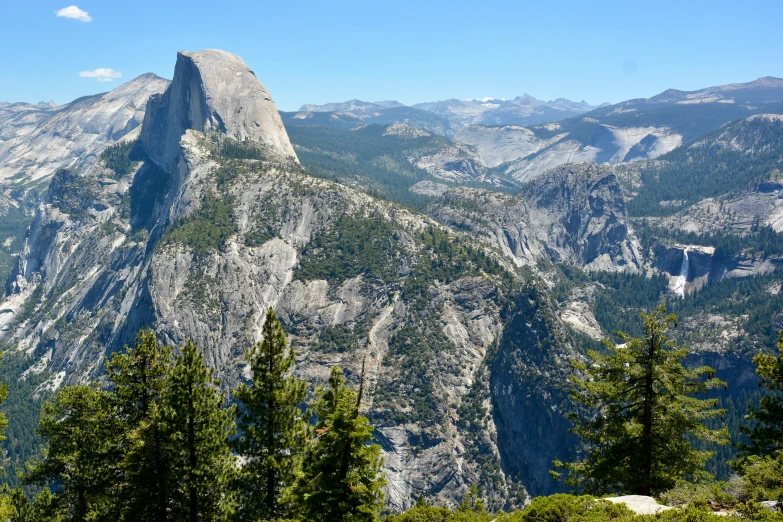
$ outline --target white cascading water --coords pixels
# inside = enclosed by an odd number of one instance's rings
[[[682,262],[680,274],[676,281],[674,286],[674,290],[675,294],[680,295],[683,299],[685,296],[685,285],[687,280],[689,268],[689,261],[687,249],[683,250],[683,262]]]

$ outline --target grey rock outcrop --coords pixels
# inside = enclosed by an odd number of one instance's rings
[[[621,186],[613,173],[605,168],[595,164],[580,164],[560,167],[549,171],[536,180],[525,185],[520,193],[530,205],[530,221],[536,225],[536,235],[554,261],[574,264],[597,270],[636,270],[644,264],[639,243],[630,227]]]
[[[612,172],[598,165],[584,164],[553,169],[534,182],[524,185],[519,195],[509,195],[481,189],[451,188],[428,182],[423,182],[413,186],[411,190],[435,197],[425,211],[440,222],[454,228],[468,231],[485,241],[513,260],[518,266],[537,263],[545,259],[586,268],[587,270],[638,271],[644,264],[639,242],[630,225],[620,184]]]
[[[197,52],[178,52],[173,82],[163,94],[151,98],[145,116],[141,139],[146,151],[152,160],[165,169],[171,171],[179,154],[179,143],[186,130],[191,129],[203,132],[216,131],[239,141],[248,140],[266,145],[274,152],[286,158],[297,158],[271,96],[252,71],[238,56],[221,50],[209,49]]]

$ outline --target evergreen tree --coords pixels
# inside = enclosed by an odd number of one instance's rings
[[[764,387],[769,392],[766,396],[762,397],[758,408],[751,408],[746,418],[754,422],[751,427],[743,427],[742,431],[747,434],[750,439],[750,444],[739,444],[744,456],[753,455],[767,456],[783,450],[783,331],[781,331],[777,346],[779,353],[777,357],[770,354],[759,354],[754,357],[753,362],[756,366],[756,372],[760,378],[759,386]]]
[[[472,512],[484,514],[486,513],[484,502],[479,493],[478,488],[475,484],[471,484],[469,490],[465,495],[458,509],[460,512]]]
[[[159,346],[151,330],[138,332],[134,348],[126,348],[125,353],[115,353],[111,359],[106,361],[107,374],[113,386],[112,393],[123,430],[117,436],[119,461],[122,466],[125,483],[120,496],[122,500],[122,518],[128,520],[167,521],[168,501],[174,478],[169,471],[170,464],[168,457],[172,451],[169,440],[163,436],[160,411],[161,400],[172,363],[172,348]]]
[[[229,487],[233,475],[234,459],[228,444],[228,438],[234,432],[233,409],[223,409],[225,397],[219,390],[219,382],[212,378],[213,371],[205,365],[202,353],[190,340],[183,348],[171,370],[161,402],[161,424],[163,435],[170,443],[170,454],[165,458],[170,459],[169,473],[176,478],[175,489],[170,491],[168,520],[193,522],[206,520],[215,521],[228,520],[233,510],[233,499]]]
[[[341,369],[334,367],[331,372],[328,388],[320,390],[314,411],[318,418],[315,430],[316,436],[304,458],[302,474],[297,478],[296,495],[305,520],[316,522],[365,521],[377,521],[383,504],[382,488],[386,482],[380,471],[382,465],[381,450],[377,444],[367,445],[372,439],[372,427],[366,417],[360,414],[361,388],[358,394],[347,386]]]
[[[305,398],[306,384],[291,374],[295,363],[295,354],[293,348],[287,349],[286,336],[273,309],[269,307],[263,328],[263,340],[252,347],[246,354],[252,375],[251,384],[240,384],[234,392],[234,397],[240,402],[238,421],[240,435],[235,444],[236,451],[245,461],[237,480],[239,493],[238,516],[240,520],[276,519],[291,509],[283,495],[285,489],[291,487],[301,460],[301,454],[308,432],[308,427],[299,406]]]
[[[115,466],[107,466],[114,454],[117,422],[110,395],[92,386],[79,385],[63,387],[50,402],[43,405],[38,433],[47,445],[43,459],[28,466],[28,472],[23,479],[25,483],[45,486],[56,485],[57,489],[53,504],[65,520],[79,521],[92,520],[113,520],[114,501],[118,485],[122,483]]]
[[[624,343],[616,346],[606,340],[607,354],[589,351],[589,363],[575,363],[582,376],[572,376],[575,387],[571,397],[585,408],[582,415],[571,415],[575,425],[573,432],[581,436],[586,445],[586,456],[581,460],[564,465],[568,474],[565,482],[594,493],[617,492],[650,495],[669,489],[679,480],[708,478],[709,474],[702,468],[713,452],[695,449],[692,442],[696,439],[718,444],[728,443],[728,429],[710,430],[702,422],[721,414],[722,410],[715,409],[717,399],[696,399],[695,395],[726,384],[712,376],[714,371],[707,367],[686,370],[681,361],[688,355],[687,349],[677,348],[666,334],[671,326],[676,326],[676,315],[668,315],[664,306],[660,306],[650,315],[642,313],[644,338],[634,338],[622,332],[617,333]],[[561,462],[554,462],[557,467],[563,466]]]
[[[56,502],[56,498],[48,488],[44,488],[33,498],[32,502],[28,500],[27,496],[21,488],[17,488],[10,492],[9,498],[14,509],[10,517],[1,519],[10,522],[61,522],[68,520],[61,511],[57,509]]]

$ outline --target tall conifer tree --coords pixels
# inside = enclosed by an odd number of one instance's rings
[[[749,427],[743,427],[742,431],[747,434],[751,443],[739,445],[744,455],[752,455],[767,456],[783,450],[783,331],[782,330],[777,344],[778,356],[767,354],[759,354],[754,357],[753,361],[756,366],[756,372],[760,378],[759,386],[764,387],[769,393],[762,398],[758,407],[751,409],[747,417],[753,424]]]
[[[618,331],[623,343],[618,346],[606,340],[607,354],[589,351],[589,363],[575,364],[581,374],[571,378],[576,385],[571,397],[583,406],[583,416],[573,415],[574,430],[585,442],[585,458],[563,466],[571,474],[566,479],[566,484],[579,486],[592,493],[616,492],[649,495],[669,489],[679,480],[687,478],[709,478],[703,465],[714,453],[693,448],[694,439],[721,444],[728,443],[728,429],[710,430],[702,422],[721,414],[722,410],[714,409],[718,399],[697,399],[695,395],[726,384],[713,377],[713,369],[706,367],[687,369],[682,363],[689,350],[676,347],[667,336],[668,329],[676,323],[676,316],[667,314],[665,307],[660,306],[653,314],[643,314],[644,338],[635,338]]]
[[[238,515],[239,520],[256,521],[260,519],[275,519],[292,510],[285,496],[287,488],[291,487],[301,462],[301,455],[308,433],[308,427],[299,406],[305,398],[306,383],[292,375],[295,362],[294,348],[288,348],[285,334],[273,308],[268,308],[263,329],[263,340],[252,347],[246,354],[252,375],[250,384],[240,384],[234,392],[235,398],[239,401],[238,422],[240,437],[236,440],[235,448],[244,463],[237,478],[239,496]]]
[[[369,522],[378,520],[384,497],[382,489],[386,482],[381,470],[382,462],[380,445],[367,443],[373,440],[372,427],[366,417],[360,414],[361,391],[357,393],[348,387],[341,369],[334,367],[331,373],[328,387],[321,390],[315,408],[315,413],[319,419],[315,429],[316,437],[305,456],[302,473],[297,481],[296,494],[304,519],[315,522],[336,522],[340,521]]]
[[[169,471],[169,457],[172,452],[169,441],[162,431],[160,411],[161,401],[173,360],[172,348],[160,346],[151,330],[143,331],[137,335],[134,347],[126,349],[125,353],[115,353],[111,359],[106,361],[107,374],[113,386],[112,394],[123,429],[117,436],[118,449],[125,482],[120,494],[122,518],[126,520],[147,520],[161,522],[168,520],[168,502],[174,478]]]
[[[117,467],[107,465],[115,454],[116,418],[110,395],[92,386],[77,385],[63,387],[52,400],[45,403],[42,410],[38,433],[47,445],[43,459],[28,466],[28,472],[24,478],[24,483],[45,486],[57,485],[53,506],[65,519],[80,522],[88,520],[115,520],[117,487],[123,483]]]
[[[233,409],[223,409],[225,397],[219,390],[219,382],[212,378],[213,371],[204,364],[202,351],[189,341],[183,348],[170,373],[162,399],[161,416],[163,433],[171,443],[170,466],[169,471],[177,480],[176,489],[172,491],[169,502],[170,510],[169,520],[194,522],[207,520],[219,522],[229,519],[233,511],[233,499],[230,486],[234,471],[234,459],[228,444],[228,438],[234,431]]]

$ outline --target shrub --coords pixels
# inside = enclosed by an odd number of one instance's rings
[[[614,504],[600,500],[588,495],[580,496],[565,494],[557,494],[551,496],[534,498],[529,506],[516,514],[510,516],[507,520],[512,522],[600,522],[614,520],[631,520],[635,514],[623,504]]]
[[[682,483],[660,495],[659,500],[667,505],[675,507],[684,505],[697,503],[705,506],[710,505],[724,507],[734,507],[741,499],[742,488],[740,488],[737,479],[734,479],[730,482],[717,482],[697,484],[689,483]]]
[[[745,469],[745,473],[744,477],[748,498],[759,501],[764,500],[776,500],[783,499],[783,451],[778,451],[775,456],[757,457],[749,457],[749,464]]]

